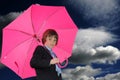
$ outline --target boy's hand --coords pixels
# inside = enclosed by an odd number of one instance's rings
[[[51,58],[50,64],[55,64],[59,63],[59,59],[57,58],[53,58],[52,60]]]

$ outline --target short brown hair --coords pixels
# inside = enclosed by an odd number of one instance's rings
[[[58,36],[57,32],[53,29],[48,29],[43,33],[42,40],[43,45],[46,41],[46,38],[49,36],[55,36],[55,37],[57,41],[56,42],[56,46],[58,41]]]

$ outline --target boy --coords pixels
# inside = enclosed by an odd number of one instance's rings
[[[59,63],[59,59],[55,56],[54,52],[52,52],[52,48],[56,45],[57,45],[58,39],[58,35],[56,31],[52,29],[49,29],[45,31],[42,38],[42,42],[44,46],[37,46],[36,50],[35,50],[32,58],[30,62],[31,67],[34,68],[35,68],[36,72],[37,75],[36,80],[62,80],[61,74],[61,70],[58,66],[57,64]]]

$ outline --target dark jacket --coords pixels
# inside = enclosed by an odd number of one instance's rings
[[[34,68],[35,68],[37,76],[36,75],[36,80],[62,80],[61,76],[58,76],[56,70],[55,69],[55,65],[50,65],[50,61],[52,58],[52,56],[51,56],[49,51],[47,50],[48,49],[42,46],[37,46],[35,50],[32,58],[30,62],[31,67]]]

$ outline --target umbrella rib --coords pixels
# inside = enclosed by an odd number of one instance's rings
[[[31,44],[33,43],[34,39],[33,39],[27,52],[28,53],[31,48],[32,45]],[[23,66],[21,74],[24,74],[24,68]],[[25,65],[27,60],[26,61],[26,57],[25,59],[24,65]],[[29,56],[25,56],[27,57]]]
[[[34,33],[35,33],[35,30],[32,19],[32,12],[33,8],[32,10],[33,6],[32,5],[31,12],[31,22]]]
[[[5,29],[6,30],[11,30],[20,32],[30,36],[32,36],[32,34],[22,31],[13,29],[7,29],[9,28]]]
[[[63,27],[65,28],[55,28],[61,30],[67,30],[65,29],[70,30],[77,30],[77,28],[72,28],[74,27],[71,28],[67,27],[69,28]],[[52,25],[55,26],[66,26],[63,24],[61,25]]]
[[[56,10],[49,15],[42,23],[40,28],[38,32],[39,34],[41,31],[43,27],[44,29],[44,26],[49,18],[62,9],[58,9]]]
[[[15,50],[13,49],[19,46],[19,45],[30,39],[30,38],[27,39],[18,44],[13,48],[12,48],[10,51],[6,52],[7,53],[10,52],[9,53],[13,50]],[[6,54],[6,56],[7,56],[7,55]]]

